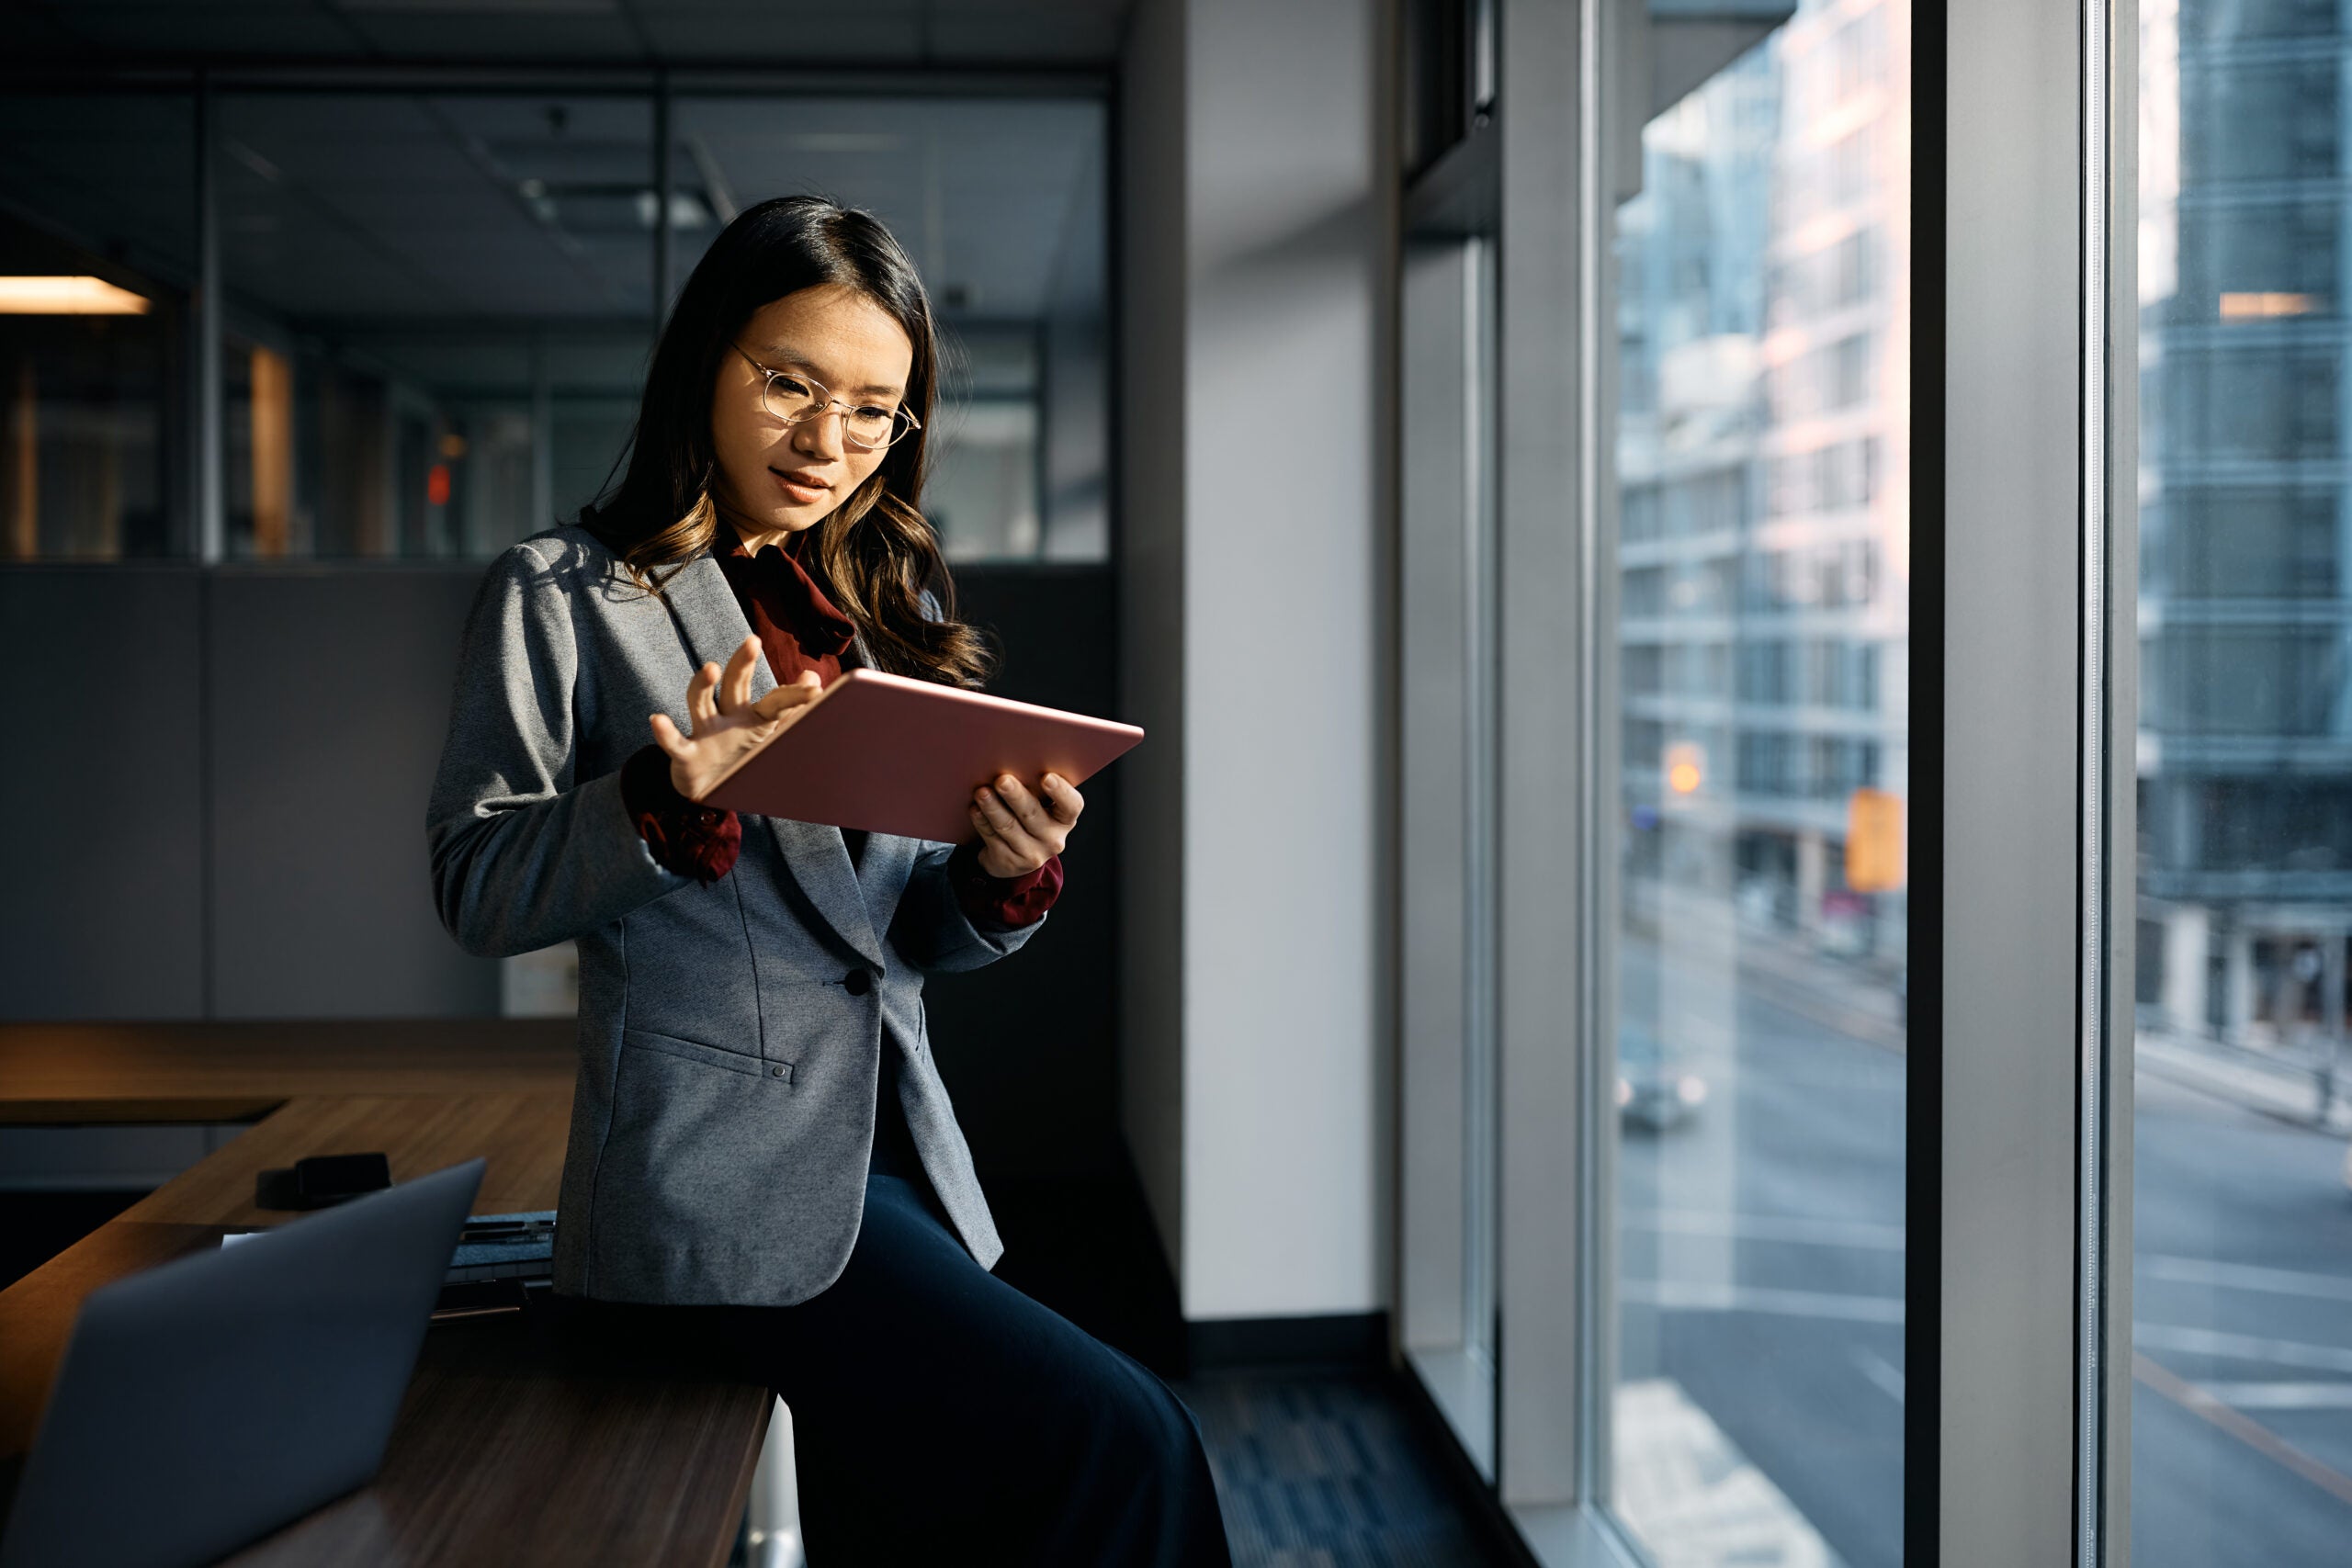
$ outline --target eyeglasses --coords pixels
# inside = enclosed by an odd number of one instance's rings
[[[832,397],[825,386],[804,374],[776,370],[762,364],[737,344],[737,352],[765,378],[762,397],[767,412],[786,426],[818,418],[837,406],[842,411],[842,436],[849,445],[868,452],[885,448],[920,426],[920,421],[903,406],[891,408],[873,404],[853,405]]]

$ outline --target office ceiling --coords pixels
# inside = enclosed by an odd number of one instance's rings
[[[220,253],[231,299],[301,328],[328,329],[401,320],[508,323],[537,319],[644,323],[653,312],[653,108],[647,96],[513,93],[442,95],[390,92],[223,94],[219,103]],[[673,280],[682,280],[726,218],[767,196],[814,190],[877,212],[904,243],[950,320],[1021,321],[1101,310],[1103,286],[1105,109],[1092,97],[681,96],[674,100],[672,143]],[[0,96],[0,203],[129,267],[177,282],[195,272],[194,109],[187,95]]]
[[[847,63],[889,68],[1105,65],[1115,58],[1127,0],[12,0],[6,8],[11,51],[19,59],[373,64],[467,62],[522,64],[703,65],[797,68]]]
[[[141,278],[185,288],[197,274],[196,107],[186,76],[145,65],[238,65],[217,90],[219,248],[234,329],[315,335],[437,386],[510,386],[526,378],[532,322],[559,385],[597,385],[635,375],[653,315],[654,115],[650,93],[598,70],[690,65],[774,73],[795,86],[722,94],[708,72],[675,78],[671,141],[673,288],[732,213],[768,196],[814,190],[879,213],[912,254],[945,318],[978,344],[997,326],[1103,308],[1107,116],[1099,94],[1077,81],[1067,96],[1034,78],[1019,95],[992,92],[987,74],[1013,66],[1099,69],[1116,54],[1126,0],[0,0],[17,68],[45,59],[97,69],[99,79],[51,71],[0,96],[0,218],[12,214]],[[809,76],[853,64],[864,73],[854,92],[808,94]],[[360,83],[305,85],[304,68],[382,67]],[[488,77],[425,71],[408,91],[406,66],[491,65]]]
[[[653,306],[652,107],[641,97],[267,96],[224,102],[221,253],[232,289],[299,321],[359,317],[647,317]],[[1102,108],[1090,100],[896,98],[820,99],[765,96],[677,100],[673,123],[673,265],[681,280],[724,221],[743,207],[775,195],[816,191],[877,212],[900,238],[944,308],[959,315],[1036,320],[1049,308],[1088,310],[1100,297]]]

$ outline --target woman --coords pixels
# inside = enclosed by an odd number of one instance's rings
[[[655,351],[626,477],[598,507],[509,549],[491,568],[470,616],[427,833],[442,919],[469,952],[503,955],[577,940],[582,1060],[560,1198],[554,1286],[565,1322],[605,1354],[660,1356],[774,1387],[794,1411],[805,1540],[817,1568],[865,1562],[1220,1563],[1227,1561],[1215,1494],[1193,1419],[1159,1378],[989,1274],[1001,1248],[926,1038],[923,973],[973,968],[1012,952],[1036,931],[1060,884],[1059,854],[1085,804],[1067,780],[1000,778],[977,789],[962,847],[720,811],[696,803],[737,756],[777,734],[841,669],[863,665],[969,687],[986,672],[979,640],[930,589],[947,574],[917,502],[937,374],[933,318],[913,266],[878,220],[812,197],[754,206],[728,226],[686,283]]]

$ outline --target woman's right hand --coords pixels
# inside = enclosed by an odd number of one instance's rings
[[[755,703],[750,697],[751,680],[761,649],[755,634],[738,647],[723,671],[716,662],[706,662],[688,684],[686,701],[693,734],[683,736],[667,714],[655,713],[650,719],[655,741],[669,758],[672,784],[684,796],[699,801],[743,756],[767,743],[797,719],[822,691],[822,679],[815,671],[804,671],[795,683],[777,687]]]

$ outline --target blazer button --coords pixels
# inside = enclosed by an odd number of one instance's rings
[[[863,996],[868,993],[872,987],[872,977],[869,972],[863,968],[851,970],[845,976],[843,983],[848,993],[854,996]]]

